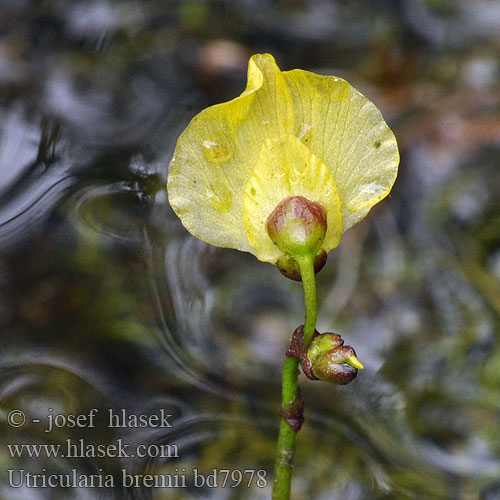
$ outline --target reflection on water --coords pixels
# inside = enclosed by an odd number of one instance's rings
[[[278,418],[281,364],[289,336],[302,319],[301,288],[252,256],[210,247],[187,235],[169,207],[164,188],[167,167],[179,132],[201,107],[235,96],[244,88],[247,53],[271,51],[283,67],[317,68],[346,77],[382,107],[400,141],[403,161],[394,192],[361,224],[347,233],[319,277],[319,330],[337,330],[355,348],[367,369],[347,388],[302,381],[306,404],[306,424],[299,435],[293,492],[296,499],[500,499],[500,444],[498,432],[500,353],[497,340],[500,314],[500,177],[498,170],[500,135],[499,63],[496,57],[500,19],[495,3],[403,1],[376,7],[362,2],[258,2],[207,3],[194,1],[39,2],[29,1],[2,2],[0,56],[2,99],[0,114],[0,324],[2,335],[0,362],[0,497],[8,499],[269,499]],[[65,446],[68,439],[93,446],[122,444],[151,447],[147,456],[15,456],[7,445],[34,443]],[[9,483],[7,469],[56,474],[105,474],[117,480],[114,488],[14,488]],[[197,485],[193,470],[207,475],[214,469],[265,471],[268,484],[217,488]],[[124,409],[128,414],[152,416],[167,411],[173,427],[109,428],[106,414]],[[123,487],[122,470],[130,474],[186,475],[186,488]],[[96,412],[95,426],[64,426],[45,433],[47,415],[89,415]],[[29,418],[19,429],[9,424],[9,411],[21,408]],[[160,456],[151,451],[162,447],[170,452]]]

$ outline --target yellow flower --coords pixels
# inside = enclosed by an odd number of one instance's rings
[[[302,196],[326,208],[328,226],[322,248],[327,252],[339,245],[341,234],[365,217],[371,208],[388,194],[396,178],[399,158],[396,140],[377,107],[342,78],[323,76],[301,70],[281,71],[270,54],[256,54],[249,61],[247,88],[240,96],[230,101],[207,108],[196,116],[179,138],[169,170],[168,193],[170,203],[186,228],[195,236],[211,244],[251,252],[260,260],[275,263],[282,253],[272,242],[266,230],[266,219],[285,197]]]

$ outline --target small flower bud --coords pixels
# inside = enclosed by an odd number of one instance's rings
[[[279,270],[282,274],[288,278],[296,281],[300,281],[302,280],[299,266],[295,259],[289,254],[282,254],[276,263]],[[326,263],[327,259],[327,253],[321,248],[314,259],[314,270],[316,274],[323,268]]]
[[[327,214],[325,208],[320,204],[316,202],[312,202],[302,196],[294,196],[283,199],[269,216],[266,223],[267,231],[271,239],[284,254],[296,255],[310,253],[317,254],[325,237],[327,229]]]
[[[288,423],[292,430],[296,433],[300,430],[304,422],[304,401],[300,393],[291,402],[283,406],[280,413],[282,418]]]
[[[350,346],[345,346],[343,340],[339,335],[332,333],[326,333],[322,334],[318,334],[312,341],[307,351],[307,356],[311,362],[313,374],[319,379],[324,381],[342,385],[349,383],[357,376],[358,369],[363,369],[364,367],[357,357],[354,349]]]

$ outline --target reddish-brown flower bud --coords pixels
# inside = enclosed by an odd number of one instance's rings
[[[299,360],[304,373],[310,380],[319,380],[342,385],[347,384],[356,378],[358,370],[365,368],[357,357],[354,349],[350,346],[345,346],[343,340],[340,335],[330,332],[320,333],[315,331],[311,342],[307,350],[304,345],[303,324],[294,330],[290,346],[286,353],[287,357]]]
[[[314,337],[307,351],[307,356],[311,364],[313,374],[319,379],[328,382],[343,385],[352,381],[357,375],[358,369],[363,369],[364,367],[357,357],[354,349],[350,346],[346,346],[339,335],[332,333],[324,333]]]
[[[267,231],[271,239],[282,252],[293,256],[308,253],[317,254],[325,237],[327,229],[327,214],[325,208],[320,204],[309,200],[302,196],[294,196],[283,199],[269,216],[266,225]]]
[[[302,281],[301,275],[300,268],[296,260],[289,254],[282,254],[276,263],[276,265],[281,273],[288,278],[297,281]],[[316,274],[323,268],[326,263],[327,259],[327,253],[321,248],[314,259],[314,270]]]

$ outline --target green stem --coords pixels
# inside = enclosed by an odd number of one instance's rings
[[[316,284],[314,266],[314,256],[309,254],[298,256],[294,256],[300,268],[302,281],[304,290],[305,308],[304,341],[305,348],[307,348],[311,340],[316,328],[317,316],[317,301]]]
[[[272,500],[289,500],[290,495],[296,439],[297,434],[283,418],[281,417],[275,465]],[[314,265],[314,256],[310,255],[294,256],[300,267],[304,291],[305,309],[304,343],[306,347],[309,343],[315,330],[317,317],[317,304]],[[299,362],[296,358],[286,358],[283,366],[282,383],[282,409],[300,397],[300,389],[298,384]]]
[[[291,482],[297,432],[296,434],[285,420],[281,417],[275,464],[272,500],[288,500],[290,496]],[[292,402],[294,398],[299,396],[300,392],[298,384],[298,371],[299,361],[294,358],[286,358],[284,362],[282,380],[282,408],[288,403]]]

